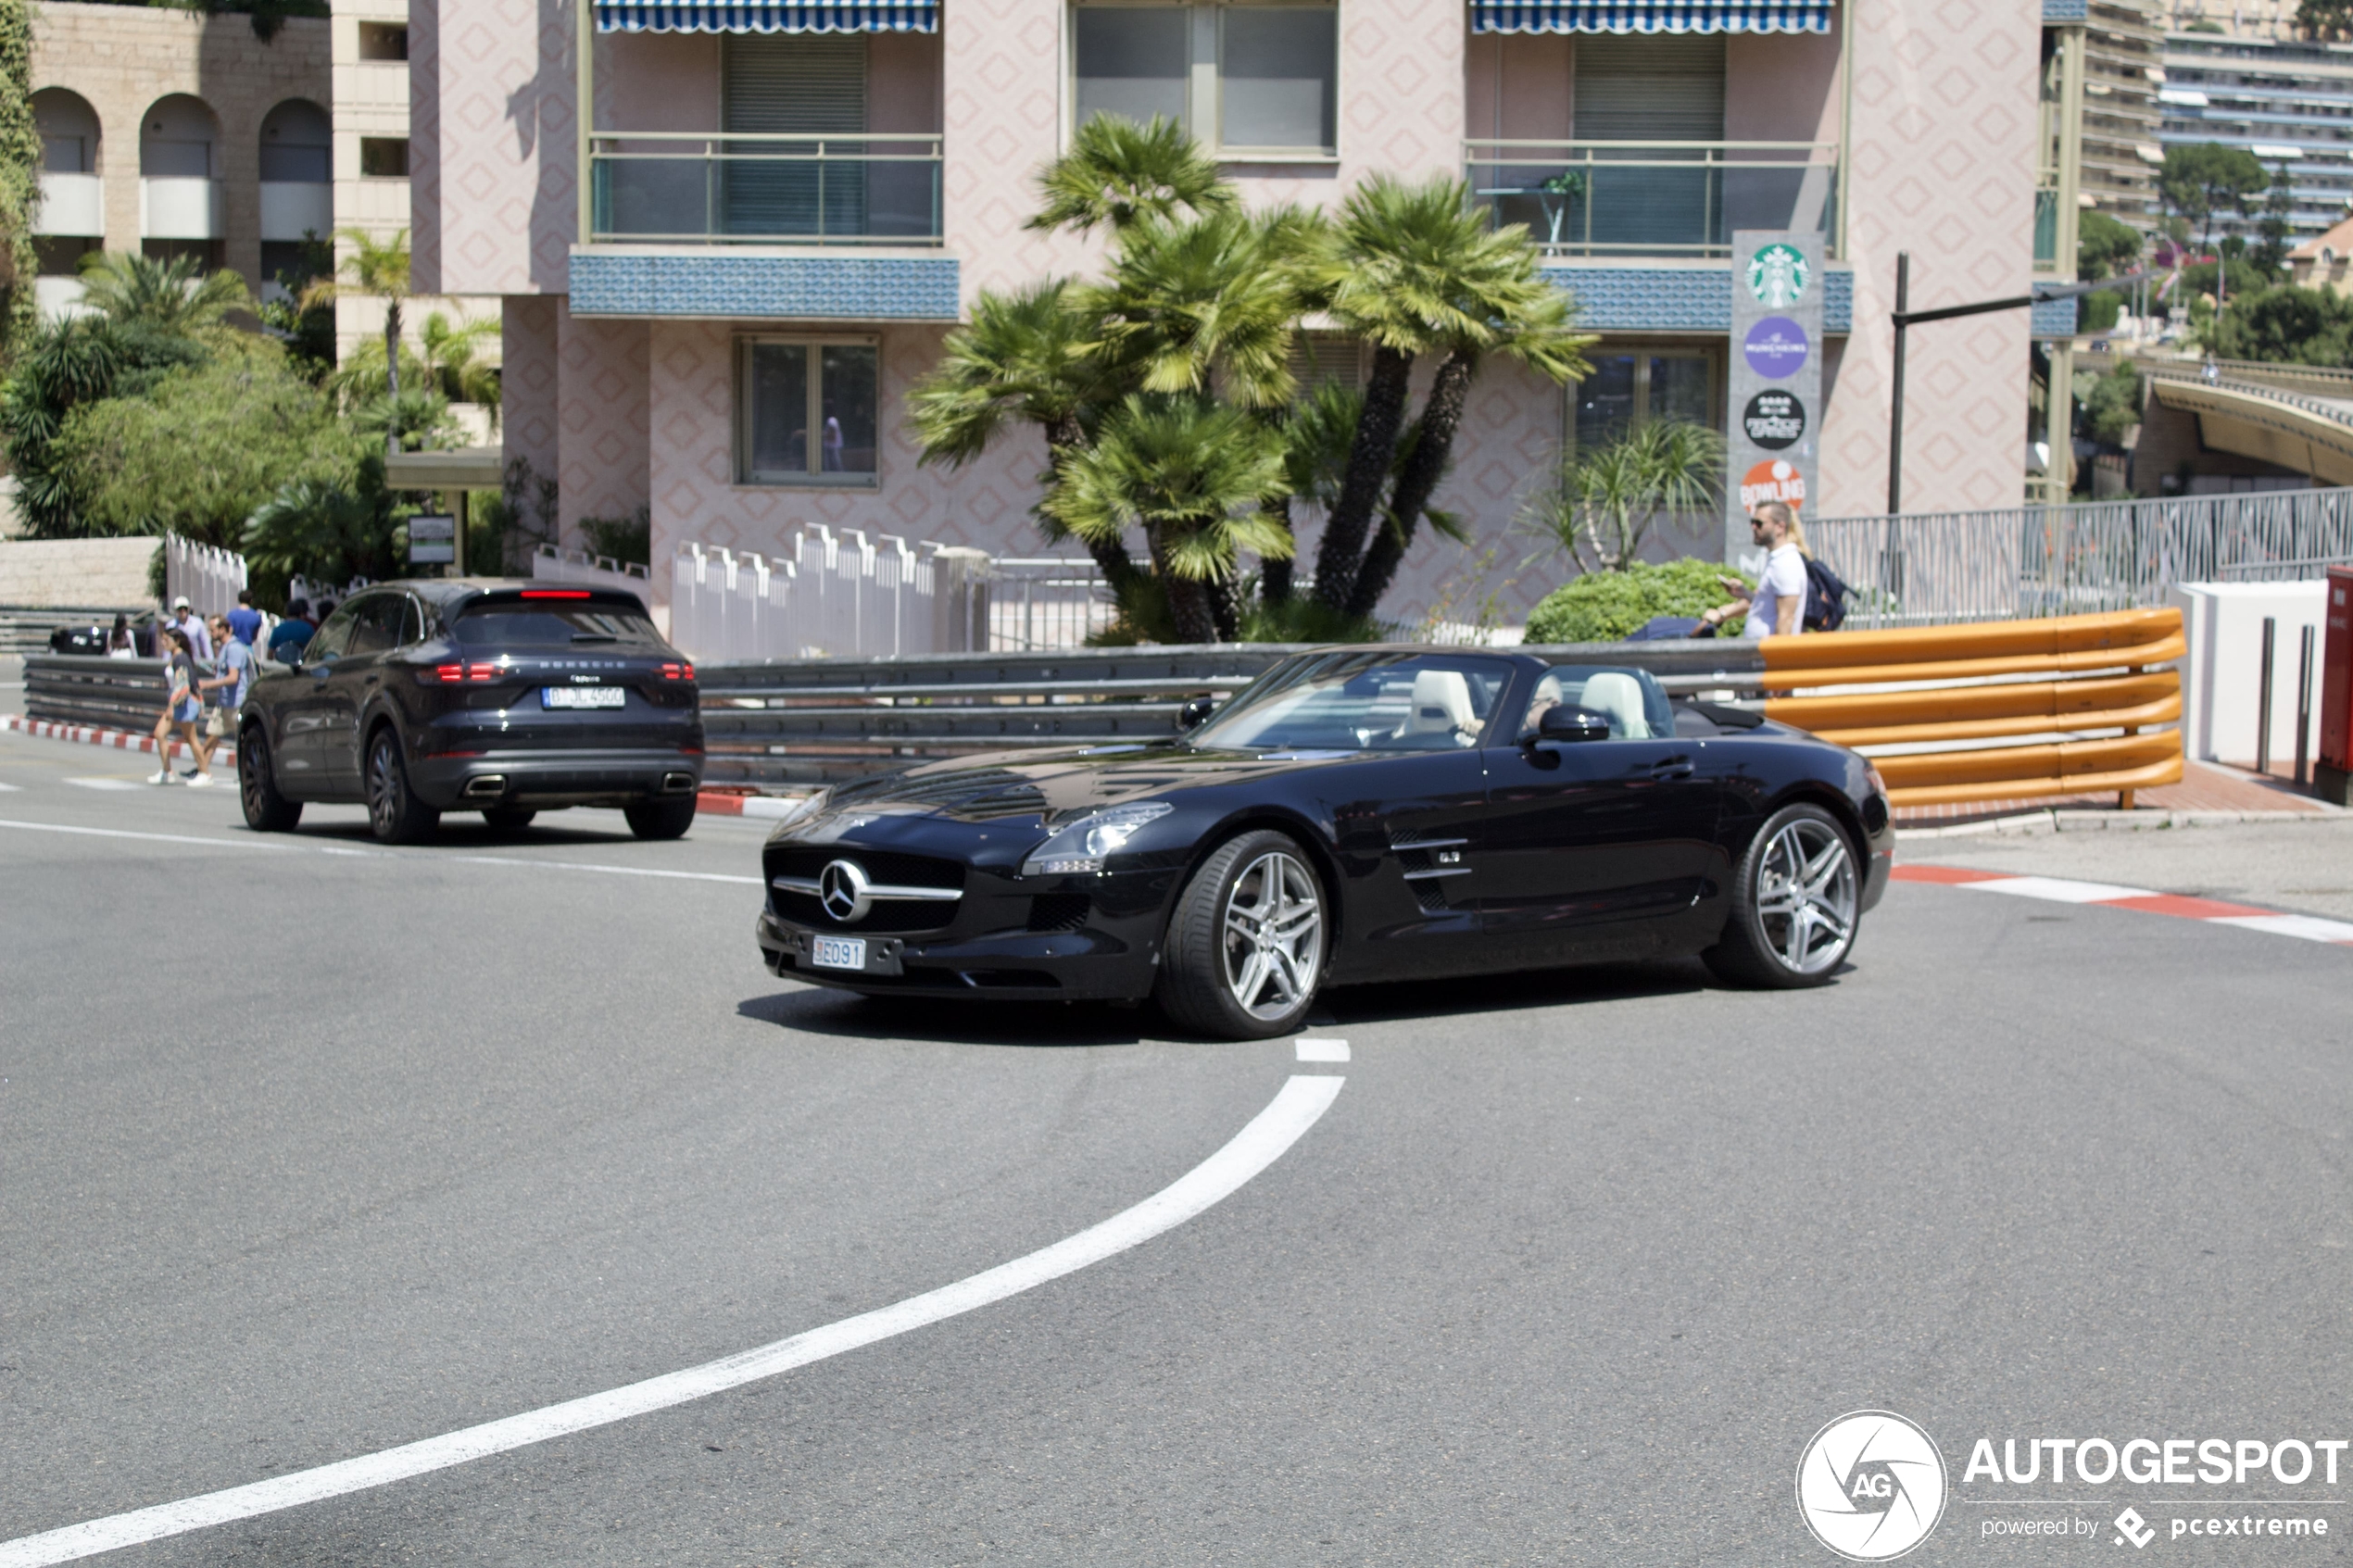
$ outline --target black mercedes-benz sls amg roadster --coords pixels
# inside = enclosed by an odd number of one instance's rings
[[[1158,1001],[1177,1023],[1221,1037],[1268,1037],[1298,1027],[1320,987],[1696,953],[1732,983],[1784,987],[1819,985],[1841,967],[1888,878],[1894,841],[1882,782],[1863,757],[1742,709],[1671,699],[1648,671],[1501,651],[1351,646],[1289,658],[1218,709],[1189,703],[1169,740],[947,759],[830,791],[773,834],[763,851],[767,899],[757,938],[774,972],[875,995]]]

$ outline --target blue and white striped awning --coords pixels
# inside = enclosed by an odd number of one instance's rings
[[[595,0],[596,28],[607,32],[799,33],[937,32],[939,0]]]
[[[1473,33],[1827,33],[1831,30],[1831,0],[1471,0]]]

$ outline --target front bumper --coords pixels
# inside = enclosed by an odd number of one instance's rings
[[[699,785],[704,758],[667,746],[563,750],[491,751],[463,755],[429,755],[410,762],[410,784],[419,798],[435,809],[447,810],[498,807],[623,806],[663,797],[692,797]]]
[[[922,934],[861,934],[855,929],[818,929],[763,909],[753,932],[771,973],[879,997],[997,997],[1032,1001],[1139,1001],[1151,994],[1161,956],[1158,914],[1094,918],[1074,932],[966,929],[991,923],[981,913],[981,900],[969,900],[951,928]],[[818,938],[849,938],[867,945],[864,969],[834,969],[813,961]]]

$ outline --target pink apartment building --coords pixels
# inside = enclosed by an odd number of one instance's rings
[[[560,481],[563,525],[649,508],[657,562],[686,540],[773,552],[805,521],[1021,555],[1041,549],[1029,513],[1044,448],[1013,442],[961,472],[918,465],[899,408],[975,293],[1091,266],[1086,243],[1026,232],[1035,174],[1088,114],[1180,115],[1253,201],[1332,201],[1365,174],[1460,175],[1506,220],[1529,223],[1599,342],[1592,377],[1565,392],[1507,367],[1483,371],[1441,503],[1468,518],[1508,572],[1531,547],[1506,530],[1554,451],[1620,424],[1669,413],[1724,422],[1732,229],[1818,230],[1827,254],[1818,516],[1880,510],[1885,483],[1890,305],[1896,251],[1912,252],[1915,307],[2021,293],[2032,269],[2043,14],[2035,0],[1365,0],[1177,5],[1049,0],[411,0],[413,235],[420,291],[504,295],[505,449]],[[2028,425],[2030,320],[2024,311],[1944,322],[1912,334],[1905,470],[1913,508],[2017,505]],[[1406,614],[1463,582],[1460,546],[1421,545],[1384,608]],[[1320,374],[1357,374],[1354,345],[1313,339],[1302,350]],[[1530,599],[1563,573],[1539,565],[1515,596]],[[1713,552],[1712,522],[1687,543]]]

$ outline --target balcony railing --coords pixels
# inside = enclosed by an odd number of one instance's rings
[[[1554,142],[1487,140],[1466,142],[1466,174],[1477,200],[1490,207],[1496,223],[1523,223],[1546,254],[1567,257],[1726,257],[1733,231],[1751,229],[1822,232],[1836,255],[1837,144],[1760,142]]]
[[[850,245],[937,245],[941,234],[941,138],[932,134],[807,135],[603,132],[592,138],[591,244],[756,244]]]

